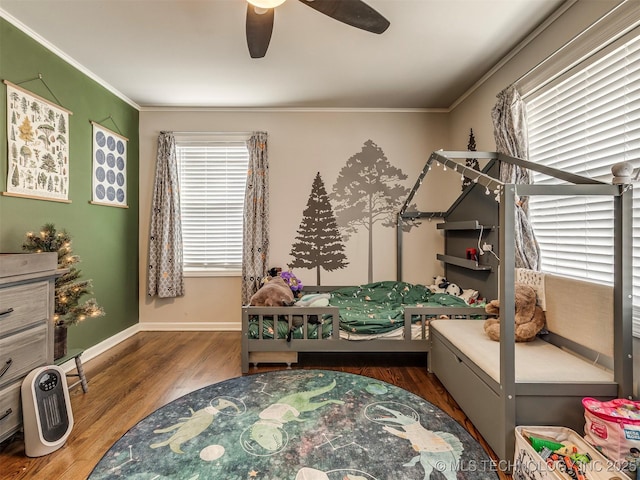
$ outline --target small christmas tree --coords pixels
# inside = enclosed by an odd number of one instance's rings
[[[80,300],[84,295],[92,293],[90,289],[92,285],[91,280],[78,280],[81,273],[74,265],[80,261],[80,257],[72,254],[70,235],[65,231],[57,232],[53,224],[47,224],[42,227],[39,236],[29,232],[25,241],[22,246],[23,250],[33,253],[48,252],[57,252],[58,258],[58,269],[68,269],[68,272],[57,278],[55,282],[55,302],[54,321],[56,326],[65,326],[74,325],[88,317],[96,317],[104,315],[103,309],[96,303],[95,299],[90,299],[81,304]]]

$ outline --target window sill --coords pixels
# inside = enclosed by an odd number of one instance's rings
[[[203,277],[241,277],[242,275],[241,271],[235,270],[191,270],[187,271],[184,271],[184,278]]]

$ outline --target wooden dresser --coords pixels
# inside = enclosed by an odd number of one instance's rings
[[[22,420],[20,390],[23,378],[34,368],[53,363],[53,323],[55,280],[57,273],[57,252],[48,253],[0,254],[0,442],[7,438],[21,427]]]

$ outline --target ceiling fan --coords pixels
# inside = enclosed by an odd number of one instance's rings
[[[381,34],[390,26],[389,21],[362,0],[298,0],[304,4],[334,19],[357,28],[374,33]],[[268,48],[272,33],[274,20],[274,9],[286,0],[247,0],[246,34],[249,51],[252,58],[260,58],[264,57]]]

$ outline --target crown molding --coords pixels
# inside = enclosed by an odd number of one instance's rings
[[[7,12],[0,7],[0,17],[7,21],[60,58],[100,85],[119,98],[140,112],[141,107],[88,69],[54,45]]]
[[[141,112],[235,112],[266,113],[276,112],[299,113],[449,113],[449,108],[374,108],[334,107],[205,107],[183,106],[143,106],[139,108]]]
[[[527,46],[575,4],[579,0],[567,0],[524,39],[473,85],[464,93],[450,106],[448,110],[452,111],[479,88],[518,54],[522,50]]]

